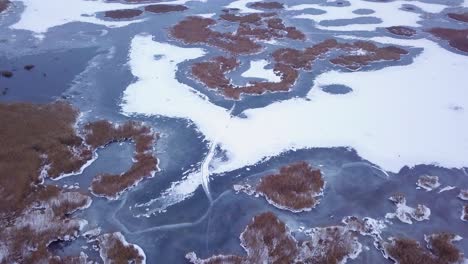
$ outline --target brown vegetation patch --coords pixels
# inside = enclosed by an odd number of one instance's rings
[[[251,263],[259,263],[263,262],[274,263],[290,263],[294,260],[297,253],[297,247],[295,239],[291,235],[286,225],[281,221],[271,212],[267,212],[254,217],[252,221],[241,234],[240,238],[242,247],[246,249],[247,257]]]
[[[0,219],[0,245],[3,255],[0,255],[0,263],[69,263],[57,256],[53,256],[48,249],[48,245],[52,242],[60,240],[67,241],[76,237],[81,228],[85,224],[84,220],[73,218],[70,215],[77,210],[87,207],[91,201],[89,197],[77,192],[66,192],[54,186],[35,186],[25,196],[23,203],[24,207],[16,211],[15,217],[5,218]]]
[[[423,263],[428,264],[442,264],[457,263],[463,259],[463,254],[451,243],[455,240],[456,236],[452,234],[443,233],[439,234],[434,234],[427,237],[428,246],[429,250],[427,250],[414,240],[405,238],[398,238],[388,243],[383,244],[385,252],[391,259],[401,264]]]
[[[351,70],[356,70],[373,62],[380,61],[392,61],[401,59],[401,55],[408,54],[406,50],[393,46],[379,47],[370,42],[361,41],[357,41],[353,43],[339,43],[333,39],[328,39],[302,51],[290,48],[285,48],[277,50],[272,54],[276,62],[281,62],[291,66],[296,69],[310,70],[315,60],[324,56],[329,52],[333,50],[339,51],[343,54],[331,59],[330,62],[333,64],[342,66]]]
[[[115,19],[127,19],[139,16],[140,15],[144,12],[143,11],[138,9],[121,9],[123,10],[119,10],[107,11],[105,12],[104,16],[107,17]]]
[[[437,176],[421,175],[418,179],[416,183],[417,186],[426,190],[427,191],[431,191],[439,187],[440,185],[439,181],[439,177]]]
[[[408,51],[394,46],[379,47],[372,43],[368,42],[361,41],[357,41],[352,44],[343,44],[344,49],[351,52],[351,55],[346,54],[330,60],[331,63],[342,66],[350,70],[356,70],[373,62],[382,61],[396,61],[400,59],[402,55],[408,54]]]
[[[41,168],[49,177],[57,177],[64,173],[71,173],[81,168],[92,156],[91,150],[83,146],[83,140],[77,135],[73,127],[78,113],[66,103],[58,102],[53,104],[37,105],[24,103],[6,104],[0,104],[0,123],[5,125],[0,126],[0,169],[0,182],[2,198],[0,205],[0,214],[13,212],[24,207],[25,198],[33,189],[33,185],[41,182]]]
[[[192,73],[196,79],[205,85],[209,88],[217,90],[229,99],[239,99],[241,94],[246,94],[259,95],[268,92],[272,92],[289,91],[296,81],[299,75],[298,70],[311,70],[315,60],[322,58],[332,50],[337,50],[344,54],[336,56],[330,60],[333,63],[352,70],[356,70],[375,61],[390,61],[400,59],[402,54],[407,54],[407,51],[394,46],[378,47],[374,44],[369,42],[359,41],[352,43],[339,43],[333,39],[328,39],[302,51],[290,48],[282,48],[275,51],[272,55],[275,62],[274,67],[275,74],[281,77],[281,82],[251,82],[245,86],[235,86],[231,82],[225,75],[229,72],[237,68],[240,64],[236,58],[216,57],[206,62],[195,63],[192,67]],[[269,20],[270,27],[275,28],[279,28],[283,27],[282,22],[273,18]],[[189,39],[193,42],[198,42],[201,35],[193,34]],[[205,20],[205,25],[208,25],[209,20]],[[208,30],[205,35],[209,35]]]
[[[250,39],[246,37],[240,36],[230,33],[221,33],[208,28],[212,25],[214,25],[215,21],[209,18],[193,17],[189,17],[182,21],[181,21],[171,29],[172,36],[183,41],[188,44],[202,43],[214,46],[237,54],[244,53],[251,53],[259,51],[261,47]]]
[[[0,144],[0,206],[0,263],[84,263],[85,255],[63,258],[52,255],[48,249],[50,243],[56,241],[67,241],[73,239],[85,224],[84,220],[72,218],[71,213],[87,207],[91,202],[90,197],[78,192],[68,192],[51,185],[45,186],[41,183],[45,177],[58,177],[64,174],[76,172],[88,161],[92,158],[94,150],[111,142],[126,140],[132,140],[136,143],[135,165],[123,176],[118,177],[119,183],[113,183],[114,179],[103,181],[99,187],[110,187],[105,189],[106,194],[112,191],[119,192],[135,184],[157,167],[157,159],[151,154],[155,137],[150,128],[134,122],[128,122],[119,126],[115,126],[106,121],[93,122],[85,126],[85,140],[77,134],[74,126],[79,113],[64,101],[47,104],[12,103],[0,105]]]
[[[233,14],[228,11],[220,16],[221,19],[238,24],[237,35],[242,36],[248,36],[252,38],[264,40],[287,38],[298,40],[305,40],[305,35],[295,27],[289,26],[290,27],[285,26],[283,20],[278,17],[276,13],[256,13],[244,15]]]
[[[132,140],[136,146],[135,154],[134,158],[135,162],[129,170],[119,175],[105,174],[99,175],[93,179],[91,187],[92,192],[96,195],[103,196],[112,199],[117,198],[122,192],[135,185],[144,178],[149,177],[157,170],[158,161],[152,154],[152,148],[154,143],[155,137],[151,129],[138,123],[132,121],[116,126],[105,120],[97,121],[85,126],[86,135],[85,142],[95,148],[103,146],[113,142]]]
[[[463,22],[467,22],[468,24],[468,12],[463,12],[465,13],[449,13],[447,14],[448,16],[449,17],[456,20]]]
[[[0,0],[0,13],[1,13],[7,9],[11,3],[9,0]]]
[[[319,201],[317,198],[322,193],[325,183],[322,177],[320,170],[312,168],[308,163],[304,161],[282,167],[278,174],[274,174],[263,177],[257,186],[256,191],[265,197],[270,203],[279,208],[290,210],[297,212],[308,210],[315,207]]]
[[[232,13],[228,10],[226,10],[226,12],[219,17],[222,19],[230,22],[234,22],[242,24],[255,24],[259,25],[261,24],[262,16],[265,16],[265,14],[257,13],[247,14],[243,15],[239,15]]]
[[[122,264],[134,263],[132,264],[141,264],[145,262],[145,257],[140,249],[136,245],[128,243],[120,232],[115,233],[107,234],[100,235],[97,239],[99,243],[101,257],[105,263]]]
[[[286,91],[294,84],[298,76],[297,71],[286,65],[282,64],[276,64],[273,71],[282,78],[280,82],[252,82],[245,86],[236,86],[232,84],[230,80],[225,77],[226,74],[236,68],[240,65],[238,60],[234,58],[217,57],[207,62],[195,63],[192,67],[192,73],[198,80],[209,88],[217,90],[221,92],[227,97],[233,99],[239,99],[241,94],[250,94],[259,95],[267,92]]]
[[[11,78],[13,76],[13,72],[9,71],[5,71],[7,70],[3,71],[0,71],[0,73],[3,77],[7,78]]]
[[[117,198],[120,194],[131,187],[136,185],[138,182],[147,177],[151,177],[154,172],[157,168],[157,159],[150,154],[137,154],[135,158],[136,160],[135,162],[129,170],[119,175],[107,174],[103,174],[99,175],[93,179],[91,187],[92,192],[96,195],[101,196],[108,198],[113,199]]]
[[[277,17],[275,13],[256,13],[244,15],[235,14],[228,11],[220,16],[221,20],[233,24],[238,27],[231,33],[214,31],[210,27],[216,24],[215,20],[209,18],[193,17],[189,17],[181,21],[171,28],[171,35],[187,44],[192,44],[199,43],[217,47],[235,54],[247,54],[257,52],[262,48],[255,40],[267,40],[283,38],[287,38],[299,40],[305,40],[305,35],[294,27],[286,27],[281,19]]]
[[[310,70],[314,61],[319,58],[323,56],[329,52],[342,46],[336,40],[332,39],[328,39],[317,44],[311,47],[307,48],[303,51],[295,49],[289,48],[282,48],[277,50],[273,53],[273,57],[277,63],[282,63],[290,66],[295,69]]]
[[[283,9],[284,7],[285,6],[281,3],[277,2],[265,2],[261,1],[263,2],[255,2],[250,5],[250,6],[254,8],[269,9]]]
[[[286,225],[281,221],[271,212],[267,212],[256,216],[252,220],[247,226],[240,236],[241,244],[248,256],[235,256],[231,255],[225,256],[221,255],[212,257],[208,259],[204,260],[197,259],[194,253],[188,254],[187,257],[192,263],[208,264],[223,263],[293,263],[298,253],[297,241],[292,237]]]
[[[156,4],[154,5],[149,5],[145,7],[145,11],[155,13],[160,13],[177,12],[184,11],[188,9],[186,6],[182,5],[174,5],[160,4]]]
[[[33,189],[34,184],[39,184],[46,177],[56,178],[62,175],[76,172],[92,159],[94,150],[113,142],[130,140],[134,142],[136,146],[135,163],[130,170],[119,177],[111,179],[107,176],[99,176],[92,184],[97,189],[106,189],[99,194],[114,192],[113,197],[147,177],[157,169],[157,160],[152,154],[152,149],[155,137],[151,129],[136,122],[128,122],[119,126],[115,126],[106,121],[98,121],[85,125],[85,140],[77,134],[74,127],[78,112],[63,101],[49,104],[40,105],[24,103],[0,104],[0,122],[5,125],[0,127],[0,180],[0,188],[3,201],[0,205],[0,215],[9,215],[24,207],[25,198]],[[105,188],[104,183],[112,184],[112,188]],[[121,180],[119,184],[116,180]],[[12,180],[16,184],[11,184]]]
[[[468,29],[458,30],[459,29],[441,28],[433,28],[429,30],[431,34],[441,39],[447,40],[449,45],[456,49],[464,52],[468,52]]]
[[[337,226],[321,228],[315,228],[311,230],[310,237],[304,242],[298,243],[291,234],[287,226],[271,212],[268,212],[255,216],[242,233],[240,237],[242,247],[246,250],[247,256],[221,255],[216,256],[206,259],[200,259],[192,252],[186,255],[190,262],[198,264],[233,263],[237,264],[241,263],[245,264],[256,263],[273,263],[277,264],[286,263],[324,263],[337,264],[354,254],[358,254],[360,247],[353,232],[342,226]]]
[[[302,243],[298,259],[301,260],[297,263],[311,263],[322,264],[320,263],[335,264],[344,263],[347,258],[357,256],[360,252],[361,245],[357,240],[357,234],[354,232],[349,230],[345,227],[341,226],[330,226],[332,227],[316,228],[312,229],[310,236],[310,239]]]
[[[456,240],[456,236],[454,234],[444,233],[438,234],[433,234],[427,237],[428,242],[428,246],[431,252],[436,256],[437,256],[440,261],[444,263],[455,263],[463,259],[463,255],[460,251],[452,242]]]
[[[24,66],[24,69],[28,71],[32,70],[35,66],[36,65],[28,64]]]
[[[386,28],[389,32],[396,35],[410,37],[416,34],[416,30],[407,27],[401,26],[394,26]]]

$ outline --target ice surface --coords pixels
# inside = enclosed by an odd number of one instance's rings
[[[121,21],[105,21],[100,19],[95,16],[95,13],[113,10],[132,8],[142,6],[140,5],[129,5],[117,3],[107,3],[102,0],[95,1],[75,0],[69,0],[65,1],[59,0],[20,0],[25,6],[25,10],[21,15],[21,19],[16,23],[11,26],[11,28],[29,30],[38,34],[42,34],[48,31],[50,28],[66,24],[72,22],[83,22],[112,27],[117,27],[126,26],[132,23],[139,22],[143,20]]]
[[[309,8],[313,8],[326,11],[326,13],[317,15],[313,14],[306,14],[306,13],[295,16],[297,18],[309,19],[318,24],[315,26],[321,29],[343,31],[372,31],[379,27],[387,27],[399,25],[410,26],[419,26],[418,22],[421,21],[420,14],[403,10],[400,8],[405,4],[409,3],[418,7],[427,12],[434,13],[438,13],[448,6],[440,4],[425,3],[417,1],[413,1],[409,2],[405,1],[381,2],[374,2],[358,0],[359,1],[350,1],[350,6],[324,6],[320,4],[304,4],[289,6],[287,10],[298,11]],[[351,24],[343,26],[323,26],[319,24],[322,21],[342,19],[354,19],[359,17],[363,18],[368,17],[376,17],[381,19],[382,23],[360,24]],[[360,15],[352,12],[357,9],[370,9],[375,11],[375,13],[368,15]]]
[[[61,0],[16,0],[24,3],[25,9],[19,21],[10,27],[14,29],[22,29],[32,31],[40,35],[45,33],[51,28],[73,22],[82,22],[111,27],[121,27],[136,23],[143,21],[143,19],[124,21],[106,21],[96,17],[96,13],[114,10],[136,8],[149,4],[126,4],[107,2],[103,0],[96,0],[92,1],[86,0],[69,0],[65,1]],[[175,4],[184,4],[190,0],[178,0],[174,1],[161,2],[162,4],[166,3]],[[207,0],[197,0],[203,2]]]
[[[133,73],[138,79],[125,90],[122,105],[123,112],[128,114],[160,115],[191,120],[210,142],[216,138],[221,148],[227,151],[228,162],[218,164],[213,173],[221,173],[257,163],[264,158],[277,155],[289,149],[348,146],[355,148],[359,155],[389,171],[397,171],[405,165],[428,164],[436,163],[448,167],[467,166],[468,144],[468,98],[463,83],[468,83],[468,76],[465,72],[468,67],[466,57],[450,52],[429,40],[405,40],[389,38],[373,38],[372,40],[388,44],[405,45],[424,48],[410,65],[388,67],[375,71],[352,72],[330,71],[319,75],[306,98],[294,98],[273,103],[263,108],[249,109],[243,112],[246,118],[233,117],[229,122],[228,110],[214,104],[187,85],[179,82],[175,76],[179,63],[202,56],[206,53],[200,48],[183,48],[173,45],[153,41],[150,35],[138,35],[132,41],[129,64]],[[337,96],[323,92],[318,87],[332,84],[341,84],[353,88],[353,93]],[[455,111],[450,107],[455,104],[462,110]],[[195,190],[197,185],[188,185],[194,188],[182,188]],[[201,182],[191,179],[191,183]]]

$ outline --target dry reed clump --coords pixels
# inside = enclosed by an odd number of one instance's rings
[[[188,9],[186,6],[182,5],[174,5],[160,4],[156,4],[154,5],[149,5],[145,7],[145,11],[155,13],[160,13],[177,12],[184,11]]]
[[[300,263],[321,264],[325,263],[330,264],[335,264],[344,263],[346,259],[357,256],[361,251],[361,245],[357,240],[357,234],[351,231],[347,228],[343,226],[329,226],[331,227],[316,228],[312,229],[311,238],[312,239],[304,241],[301,245],[301,250],[299,255]]]
[[[358,41],[351,43],[339,43],[333,39],[328,39],[317,44],[302,51],[290,48],[283,48],[278,50],[273,53],[276,62],[282,62],[296,69],[308,70],[312,69],[312,65],[315,60],[324,56],[329,52],[334,50],[343,53],[334,58],[330,59],[330,63],[344,67],[351,70],[356,70],[373,62],[380,61],[392,61],[399,60],[402,55],[409,54],[406,50],[393,46],[379,47],[370,42]]]
[[[448,16],[449,17],[456,20],[463,22],[467,22],[468,24],[468,12],[463,12],[465,13],[449,13],[447,14]]]
[[[255,40],[269,40],[281,38],[288,38],[298,40],[305,40],[305,35],[295,27],[286,27],[281,18],[278,18],[276,13],[257,13],[242,15],[231,13],[230,10],[225,10],[225,13],[220,16],[220,21],[228,22],[237,26],[235,33],[220,32],[210,29],[218,22],[210,18],[192,17],[188,17],[171,28],[171,35],[187,44],[204,44],[217,47],[235,54],[248,54],[257,52],[261,49],[261,45],[257,44]]]
[[[126,264],[130,263],[139,264],[144,263],[145,257],[137,246],[133,244],[128,243],[120,232],[115,233],[105,234],[98,237],[97,239],[99,243],[101,257],[105,263],[122,264]]]
[[[181,40],[185,43],[190,44],[201,43],[217,47],[231,52],[235,54],[253,53],[259,51],[261,47],[249,38],[243,36],[239,36],[231,33],[221,33],[210,29],[210,26],[215,24],[215,20],[207,18],[195,17],[189,17],[181,21],[171,29],[171,35],[177,39]]]
[[[461,29],[441,28],[433,28],[429,30],[431,34],[441,39],[448,41],[448,44],[454,48],[460,51],[464,52],[468,52],[468,29]]]
[[[356,241],[354,233],[345,227],[341,226],[318,228],[313,229],[309,239],[299,244],[291,234],[287,226],[271,212],[265,212],[254,217],[244,230],[240,236],[241,244],[247,254],[246,256],[224,255],[219,255],[211,257],[207,259],[199,259],[194,252],[189,253],[185,256],[191,263],[200,264],[215,264],[220,263],[245,264],[268,263],[278,264],[289,263],[340,263],[353,254],[359,254],[360,244]]]
[[[463,259],[463,255],[460,251],[453,243],[456,239],[456,235],[445,233],[431,235],[426,238],[429,250],[426,249],[420,245],[417,241],[406,238],[397,238],[390,242],[383,244],[385,252],[391,259],[401,264],[423,263],[428,264],[443,264],[458,263]]]
[[[61,101],[47,104],[13,103],[0,104],[0,122],[5,125],[0,127],[0,196],[0,253],[0,263],[82,263],[87,258],[83,255],[66,258],[61,258],[50,253],[47,246],[52,242],[62,240],[68,241],[74,238],[85,224],[84,220],[73,218],[72,214],[76,211],[87,207],[91,202],[90,197],[78,192],[65,191],[55,186],[43,184],[43,178],[48,177],[54,178],[77,171],[92,158],[93,151],[112,142],[127,140],[133,140],[136,146],[135,163],[130,170],[120,177],[109,179],[103,176],[103,182],[111,186],[104,190],[111,195],[110,191],[120,192],[144,178],[157,168],[157,160],[152,154],[155,135],[150,128],[135,122],[128,122],[121,125],[113,125],[105,120],[86,124],[84,131],[84,139],[76,133],[75,125],[78,112],[66,103]],[[105,187],[94,181],[94,185]]]
[[[5,70],[4,71],[0,71],[0,75],[6,78],[10,78],[13,77],[13,72]]]
[[[275,73],[281,77],[281,82],[252,82],[245,86],[234,86],[231,82],[225,75],[239,66],[239,61],[235,58],[228,58],[220,56],[206,62],[195,63],[192,67],[192,74],[202,83],[208,87],[222,92],[227,97],[233,99],[239,99],[241,94],[250,94],[259,95],[267,92],[288,91],[290,87],[294,84],[298,76],[298,72],[287,65],[281,64],[276,64],[274,69]]]
[[[410,37],[416,34],[416,30],[407,27],[401,26],[394,26],[386,28],[390,33],[401,36]]]
[[[322,58],[331,51],[338,51],[342,53],[330,59],[330,63],[344,67],[350,70],[357,70],[373,62],[380,61],[395,61],[400,59],[402,55],[407,54],[407,51],[394,46],[378,47],[374,44],[369,42],[359,41],[352,43],[339,43],[333,39],[328,39],[308,48],[301,50],[290,48],[281,48],[272,53],[272,57],[274,60],[274,73],[282,78],[279,82],[259,81],[251,82],[244,86],[237,86],[231,83],[231,80],[225,75],[240,66],[240,63],[236,57],[224,57],[220,56],[213,58],[209,61],[199,62],[192,65],[192,74],[197,80],[209,88],[219,91],[228,98],[238,100],[242,94],[260,95],[269,92],[284,92],[289,91],[296,81],[299,75],[299,70],[311,71],[314,62],[318,59]],[[264,31],[251,31],[242,24],[237,33],[244,35],[269,36],[272,34]],[[275,28],[284,30],[288,30],[279,18],[272,18],[267,21],[270,28]],[[257,14],[250,14],[239,18],[234,15],[229,19],[234,21],[244,19],[252,23],[261,17]],[[293,29],[287,34],[295,34]],[[200,37],[200,35],[194,35],[194,37]]]
[[[322,192],[325,184],[320,170],[314,169],[307,163],[303,161],[280,168],[279,174],[268,175],[262,178],[256,189],[256,191],[266,197],[267,200],[272,202],[275,206],[294,211],[303,211],[315,207],[318,202],[317,198]]]
[[[7,9],[11,3],[9,0],[1,0],[0,3],[0,13],[1,13]]]
[[[136,9],[123,9],[119,10],[105,11],[104,16],[109,18],[116,19],[127,19],[136,17],[142,14],[143,12],[142,10]]]
[[[157,169],[158,162],[152,153],[152,149],[156,136],[149,127],[144,126],[139,123],[130,121],[126,123],[116,126],[105,120],[88,123],[85,127],[85,142],[94,148],[104,146],[113,142],[132,140],[135,144],[135,154],[134,158],[135,162],[129,170],[119,175],[105,174],[96,176],[93,181],[90,189],[95,195],[102,196],[113,199],[117,198],[123,191],[135,185],[143,179],[152,175]]]
[[[32,192],[27,195],[24,202],[24,208],[18,209],[14,218],[4,219],[0,222],[0,248],[4,253],[0,258],[0,263],[67,263],[58,256],[53,256],[48,249],[48,245],[52,242],[61,240],[66,241],[73,239],[78,233],[86,221],[74,218],[70,215],[77,210],[85,208],[91,203],[91,199],[87,196],[78,192],[66,192],[55,186],[41,186],[36,187]]]
[[[0,123],[5,124],[0,127],[0,170],[0,188],[3,201],[0,205],[0,214],[10,214],[25,206],[26,196],[34,190],[36,185],[40,183],[44,175],[54,178],[64,173],[70,173],[79,169],[92,157],[91,150],[83,145],[83,140],[75,133],[74,124],[78,113],[67,104],[62,102],[50,103],[52,104],[39,105],[24,103],[0,104]]]

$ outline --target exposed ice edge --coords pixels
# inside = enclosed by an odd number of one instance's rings
[[[446,186],[442,188],[437,192],[440,193],[453,190],[457,188],[458,187],[452,186]]]
[[[202,176],[199,170],[195,171],[188,174],[189,175],[184,176],[182,180],[178,181],[172,182],[170,187],[161,193],[158,197],[150,199],[148,202],[133,205],[137,208],[142,208],[146,207],[146,212],[133,215],[136,217],[146,217],[148,218],[157,213],[162,213],[166,212],[169,207],[192,197],[195,191],[198,186],[202,185]],[[150,209],[149,206],[153,206],[154,208]],[[152,205],[156,203],[156,207]]]
[[[40,173],[41,184],[45,180],[43,179],[48,178],[54,181],[58,181],[64,178],[77,175],[82,174],[84,170],[90,166],[97,160],[98,156],[97,150],[92,151],[92,158],[82,165],[78,170],[67,173],[62,173],[57,177],[53,178],[49,177],[48,176],[47,170],[50,169],[50,164],[44,164],[44,166],[40,169]],[[83,141],[84,142],[85,136],[82,132],[79,125],[84,119],[84,113],[80,112],[74,124],[73,123],[73,128],[78,137],[80,137]],[[71,150],[73,151],[75,155],[79,155],[80,153],[75,149]],[[84,143],[84,147],[88,147],[91,148],[85,143]],[[46,159],[48,157],[46,156],[42,157],[42,158]]]
[[[468,222],[468,220],[465,220],[465,217],[467,217],[467,214],[465,212],[465,207],[468,207],[468,205],[466,205],[462,206],[462,207],[460,219],[465,222]]]
[[[436,164],[446,167],[462,167],[467,165],[463,157],[468,156],[468,121],[467,110],[453,111],[449,106],[456,105],[468,110],[468,99],[465,95],[466,90],[458,84],[468,82],[468,77],[464,72],[468,65],[466,57],[445,50],[436,43],[425,39],[411,40],[376,37],[369,40],[388,44],[405,45],[423,48],[423,52],[415,58],[412,64],[388,67],[373,72],[347,72],[331,71],[320,74],[306,98],[295,98],[273,103],[268,106],[244,111],[246,118],[233,117],[229,120],[228,110],[211,103],[206,97],[202,97],[191,87],[178,81],[175,76],[179,63],[204,56],[206,52],[199,48],[182,48],[175,45],[153,41],[151,35],[138,35],[132,40],[129,57],[130,68],[137,81],[128,86],[124,93],[121,107],[124,114],[160,115],[191,120],[210,142],[217,136],[226,122],[230,125],[218,139],[219,145],[228,155],[228,162],[218,164],[213,173],[221,173],[252,165],[291,149],[304,149],[316,147],[328,147],[351,146],[362,156],[388,171],[397,171],[405,165],[412,166],[418,164]],[[338,97],[323,92],[316,88],[321,85],[336,84],[336,80],[353,88],[354,92]],[[183,189],[183,193],[173,193],[178,186],[173,186],[165,193],[187,198],[202,183],[191,178]],[[156,60],[153,55],[164,55]]]

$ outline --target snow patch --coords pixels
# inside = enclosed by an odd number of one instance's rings
[[[350,6],[325,6],[321,4],[305,4],[295,5],[287,7],[287,10],[294,11],[300,11],[309,8],[313,8],[326,11],[325,13],[315,15],[306,13],[294,16],[293,18],[306,19],[312,20],[317,28],[326,30],[347,31],[373,31],[380,27],[389,27],[397,25],[402,25],[412,27],[419,27],[418,22],[422,20],[421,15],[413,12],[408,12],[402,9],[402,6],[409,3],[422,9],[423,11],[431,13],[439,13],[449,6],[440,4],[424,3],[417,1],[396,1],[381,3],[383,2],[374,2],[358,0],[356,1],[350,1]],[[352,24],[341,26],[327,26],[319,25],[320,22],[324,21],[342,19],[369,18],[367,17],[376,17],[381,19],[382,23],[358,24]],[[371,9],[375,11],[375,13],[368,15],[360,15],[352,12],[357,9]]]
[[[273,70],[274,69],[265,69],[265,67],[270,63],[266,60],[256,60],[250,62],[250,68],[246,71],[241,74],[242,77],[249,78],[259,78],[267,80],[269,82],[281,82],[281,78],[278,74],[277,76]]]
[[[441,184],[439,182],[439,178],[440,177],[436,176],[423,175],[419,177],[416,183],[417,186],[427,191],[431,191],[438,188]]]
[[[442,188],[441,188],[438,193],[442,193],[443,192],[453,190],[457,188],[454,186],[446,186]]]
[[[431,213],[431,210],[427,206],[419,204],[414,208],[406,205],[406,198],[402,196],[398,195],[399,196],[393,196],[388,198],[395,203],[397,207],[395,213],[387,213],[385,217],[389,219],[398,218],[402,222],[408,224],[413,224],[412,220],[419,221],[428,220]]]

